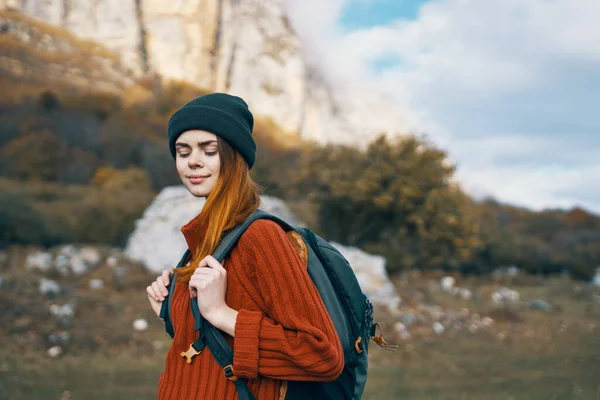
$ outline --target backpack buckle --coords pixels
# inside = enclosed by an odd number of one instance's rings
[[[364,347],[362,341],[362,337],[360,336],[356,339],[355,344],[355,349],[358,354],[362,353],[364,349]]]
[[[201,353],[201,350],[199,351],[195,349],[193,345],[195,343],[192,343],[186,352],[181,352],[180,354],[181,356],[186,358],[186,360],[187,364],[191,364],[192,362],[193,357]]]
[[[224,373],[228,380],[235,382],[238,378],[233,372],[232,365],[230,364],[223,368]]]
[[[375,323],[372,327],[371,337],[374,342],[381,347],[386,350],[392,351],[396,351],[398,347],[398,345],[392,345],[388,344],[386,340],[384,338],[383,339],[381,325],[380,327],[379,323]],[[376,335],[377,331],[378,329],[379,331],[379,335]]]

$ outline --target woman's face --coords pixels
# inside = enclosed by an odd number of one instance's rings
[[[183,183],[190,193],[196,197],[204,197],[208,196],[215,186],[219,175],[220,167],[220,161],[217,138],[216,134],[201,130],[189,130],[180,135],[175,143],[176,155],[176,166],[179,176]]]

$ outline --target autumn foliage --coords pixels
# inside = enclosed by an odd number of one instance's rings
[[[485,273],[497,267],[514,264],[531,273],[542,274],[568,272],[579,278],[589,278],[600,261],[600,218],[582,209],[537,212],[497,203],[493,200],[477,202],[464,193],[454,179],[454,167],[445,153],[423,137],[408,136],[394,139],[381,135],[362,149],[337,145],[320,146],[304,142],[291,132],[283,132],[270,120],[257,116],[254,134],[258,145],[258,158],[252,174],[267,194],[283,198],[301,219],[328,239],[384,255],[391,273],[412,269],[441,269]],[[206,91],[183,83],[159,84],[149,80],[147,84],[153,95],[134,100],[105,94],[57,92],[45,89],[0,106],[0,247],[10,243],[52,245],[65,242],[100,243],[123,246],[135,222],[162,187],[179,183],[166,143],[166,124],[175,107]]]

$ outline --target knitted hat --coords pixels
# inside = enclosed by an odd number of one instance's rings
[[[175,143],[178,137],[186,131],[195,129],[209,131],[225,140],[244,157],[250,169],[254,165],[256,154],[256,145],[252,137],[252,132],[254,120],[253,116],[244,100],[238,97],[222,93],[212,93],[195,98],[184,105],[171,116],[168,125],[168,138],[171,154],[175,159]]]

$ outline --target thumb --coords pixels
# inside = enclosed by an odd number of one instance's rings
[[[163,270],[162,273],[162,279],[165,286],[168,286],[170,282],[170,275],[173,273],[169,270]]]

